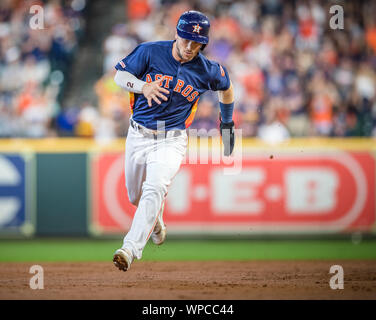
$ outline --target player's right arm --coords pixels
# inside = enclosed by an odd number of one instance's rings
[[[117,84],[127,90],[139,94],[143,94],[147,100],[150,108],[152,105],[152,99],[158,104],[162,103],[159,99],[168,100],[164,94],[169,94],[169,91],[162,87],[161,83],[164,79],[163,78],[149,83],[141,80],[148,69],[153,55],[151,52],[152,44],[150,43],[143,43],[138,46],[126,57],[115,66],[117,72],[114,79]]]
[[[150,83],[143,81],[139,79],[129,72],[125,71],[118,70],[116,74],[114,79],[117,84],[128,91],[144,95],[148,102],[149,107],[153,106],[152,105],[152,100],[159,104],[161,104],[160,98],[167,102],[168,98],[163,94],[169,94],[169,91],[161,86],[161,84],[164,79],[164,77],[155,81]]]

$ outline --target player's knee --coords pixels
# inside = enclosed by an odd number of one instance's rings
[[[151,183],[144,182],[142,189],[143,191],[143,195],[149,194],[149,195],[158,197],[163,198],[166,193],[167,189],[167,188],[162,185],[158,185]]]

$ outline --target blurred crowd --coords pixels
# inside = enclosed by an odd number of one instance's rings
[[[82,12],[85,6],[85,0],[49,1],[1,0],[0,5],[0,137],[25,137],[36,138],[57,135],[55,121],[61,107],[62,94],[66,81],[78,40],[82,33],[84,22]]]
[[[237,128],[241,128],[244,136],[257,136],[270,141],[280,141],[292,136],[376,136],[376,3],[372,1],[284,1],[280,0],[232,1],[222,1],[212,0],[188,2],[135,0],[127,2],[128,23],[114,26],[104,45],[105,55],[103,69],[106,74],[111,74],[114,65],[141,42],[173,39],[177,20],[182,12],[191,9],[203,11],[211,20],[210,41],[204,52],[207,57],[217,61],[227,67],[234,85],[236,99],[234,120]],[[216,93],[209,92],[201,97],[193,128],[204,128],[209,129],[218,127],[218,99]],[[329,21],[338,11],[330,12],[330,7],[337,4],[341,5],[344,12],[344,29],[331,29]],[[334,23],[340,23],[334,16]]]
[[[93,89],[97,96],[97,106],[87,103],[78,111],[71,114],[72,119],[76,119],[74,131],[77,136],[88,136],[101,135],[110,137],[125,136],[130,115],[128,93],[115,85],[113,78],[117,62],[126,56],[141,42],[174,39],[177,21],[182,12],[192,9],[204,12],[211,20],[210,41],[203,53],[210,59],[218,61],[228,69],[234,86],[236,99],[234,121],[245,137],[258,137],[274,142],[297,136],[371,136],[376,137],[376,2],[369,0],[352,1],[302,0],[236,0],[175,1],[157,0],[133,0],[125,2],[126,19],[123,24],[115,24],[103,44],[103,75]],[[18,135],[33,136],[53,135],[57,126],[72,125],[59,120],[57,114],[59,107],[59,93],[83,24],[82,13],[86,0],[48,1],[44,7],[48,29],[42,32],[31,31],[27,24],[28,8],[27,1],[2,1],[0,5],[0,136]],[[218,127],[218,100],[216,92],[207,92],[200,99],[196,116],[191,128],[203,128],[208,130]],[[332,29],[329,22],[338,11],[330,13],[332,5],[341,5],[344,12],[344,29]]]

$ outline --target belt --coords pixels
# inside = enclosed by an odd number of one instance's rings
[[[130,123],[131,127],[143,135],[145,136],[143,137],[151,138],[155,140],[164,138],[177,137],[181,135],[186,131],[184,130],[174,130],[160,131],[149,129],[137,123],[132,119],[130,117]]]

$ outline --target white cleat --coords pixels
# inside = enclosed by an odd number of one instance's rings
[[[120,248],[114,253],[113,261],[115,266],[120,270],[125,271],[129,270],[130,266],[133,261],[133,256],[130,251],[126,249]]]
[[[154,244],[159,245],[163,244],[166,238],[167,232],[166,227],[163,222],[161,218],[158,218],[158,220],[154,229],[151,235],[152,240]]]

